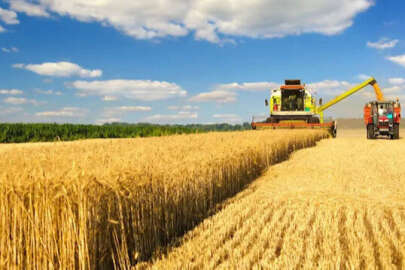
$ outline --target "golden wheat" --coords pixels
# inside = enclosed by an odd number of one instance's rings
[[[173,136],[161,138],[107,140],[93,140],[63,143],[48,143],[13,145],[1,145],[0,176],[0,269],[110,269],[114,267],[127,268],[141,260],[149,258],[151,254],[204,219],[217,203],[235,194],[256,177],[269,165],[285,159],[295,149],[311,146],[328,135],[320,131],[252,131],[248,132],[218,133]]]
[[[296,152],[289,161],[270,167],[268,172],[235,197],[216,215],[207,219],[184,237],[180,246],[161,259],[149,264],[138,264],[137,268],[175,269],[405,269],[405,165],[405,141],[366,140],[362,131],[362,137],[353,137],[321,141],[317,147]]]

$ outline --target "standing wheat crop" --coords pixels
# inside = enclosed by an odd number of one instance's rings
[[[268,166],[285,159],[296,149],[314,145],[316,141],[326,137],[326,133],[319,131],[250,131],[248,132],[218,133],[173,136],[160,138],[105,140],[93,140],[63,143],[54,143],[0,146],[2,157],[0,161],[0,268],[7,269],[109,269],[115,267],[126,268],[150,257],[154,252],[199,223],[217,203],[237,193],[248,183],[254,179]]]

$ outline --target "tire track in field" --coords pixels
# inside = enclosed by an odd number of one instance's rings
[[[313,228],[313,226],[317,217],[316,215],[316,211],[314,209],[310,215],[310,216],[309,220],[307,224],[307,227],[304,234],[300,235],[304,240],[303,241],[302,249],[300,255],[298,262],[295,266],[294,269],[301,269],[303,265],[305,257],[305,252],[306,252],[309,240],[313,238],[314,234],[316,234],[316,232]]]
[[[367,235],[370,240],[372,243],[373,252],[376,266],[378,269],[382,269],[382,264],[379,250],[378,246],[378,242],[375,236],[375,234],[373,230],[373,226],[370,221],[368,216],[367,210],[366,210],[363,217],[363,222],[367,231]]]

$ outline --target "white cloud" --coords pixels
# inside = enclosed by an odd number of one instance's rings
[[[18,12],[22,12],[30,16],[49,17],[49,15],[46,11],[44,6],[35,4],[22,0],[11,0],[10,3],[10,9],[11,9]]]
[[[376,42],[367,42],[367,46],[373,48],[377,49],[382,50],[395,47],[399,41],[400,40],[395,39],[391,40],[386,38],[383,38]]]
[[[121,122],[121,119],[119,118],[107,118],[103,119],[96,120],[96,122],[94,122],[98,125],[101,125],[107,123]]]
[[[108,101],[106,102],[111,101],[116,101],[117,99],[117,97],[113,96],[105,96],[101,99],[104,101]]]
[[[170,110],[179,111],[184,111],[199,110],[199,106],[185,105],[183,106],[168,106],[169,111]]]
[[[117,115],[121,115],[125,113],[132,112],[147,112],[152,110],[152,108],[148,106],[120,106],[118,107],[114,107],[104,108],[104,113],[102,114],[106,117],[110,118]]]
[[[125,112],[132,112],[147,111],[151,111],[151,107],[147,106],[122,106],[120,107],[116,107],[117,110]]]
[[[51,95],[58,95],[58,96],[62,95],[62,92],[61,91],[47,90],[36,89],[35,92],[40,93],[38,94]]]
[[[148,112],[152,110],[152,108],[148,106],[121,106],[117,107],[110,107],[104,108],[103,116],[104,118],[102,119],[109,119],[120,117],[127,113],[134,112]]]
[[[235,114],[214,114],[212,117],[218,120],[220,120],[216,122],[226,123],[230,123],[234,124],[237,123],[241,123],[242,121],[241,117]]]
[[[34,99],[19,98],[13,97],[9,97],[3,100],[6,103],[16,105],[28,104],[32,104],[36,106],[41,104],[41,102],[39,102]]]
[[[78,65],[74,63],[66,62],[46,62],[48,63],[36,64],[14,64],[13,67],[16,68],[25,69],[31,71],[40,75],[60,77],[66,77],[77,76],[85,78],[93,78],[102,76],[102,71],[98,69],[92,70],[85,69]]]
[[[362,91],[361,94],[361,96],[369,100],[374,100],[376,99],[376,95],[375,94],[373,90],[373,92],[369,91]]]
[[[372,77],[371,76],[364,74],[359,74],[357,77],[358,79],[363,80],[363,81],[368,79]]]
[[[4,48],[1,48],[2,51],[6,53],[13,53],[11,52],[15,53],[19,51],[18,48],[14,47],[8,48],[2,47]]]
[[[0,89],[0,94],[9,95],[18,95],[23,94],[23,91],[18,89]]]
[[[405,84],[405,79],[403,78],[389,78],[388,80],[390,84],[395,85],[400,85]]]
[[[42,82],[47,83],[51,83],[54,81],[50,78],[46,78],[42,80],[44,81]]]
[[[195,102],[206,102],[213,101],[219,103],[228,103],[235,102],[236,100],[237,94],[233,92],[229,91],[217,90],[213,90],[215,91],[201,93],[191,98],[190,97],[190,101]]]
[[[163,81],[137,80],[109,80],[105,81],[75,81],[70,85],[78,90],[78,94],[82,96],[92,95],[101,96],[109,96],[120,97],[137,100],[149,101],[167,99],[173,97],[179,97],[186,96],[187,92],[178,85],[177,84]]]
[[[0,20],[7,24],[19,24],[19,19],[18,21],[17,16],[16,12],[9,10],[4,9],[0,7]]]
[[[234,82],[236,83],[222,84],[218,85],[215,89],[216,90],[229,91],[262,91],[274,89],[279,87],[281,85],[276,83],[270,82],[252,82],[238,83]]]
[[[76,107],[65,107],[60,110],[56,111],[49,111],[39,112],[35,114],[36,116],[49,117],[82,117],[86,115],[87,111],[87,110]]]
[[[263,91],[268,91],[272,89],[279,88],[280,84],[272,82],[247,82],[239,83],[233,82],[235,83],[220,84],[216,85],[213,91],[201,93],[191,98],[190,101],[196,102],[200,102],[213,101],[219,103],[228,103],[235,102],[237,97],[236,91],[246,91],[250,92]]]
[[[395,86],[384,88],[382,90],[383,94],[392,94],[400,92],[403,88],[403,87],[396,85]]]
[[[20,112],[21,112],[24,110],[20,107],[4,107],[0,106],[0,115],[5,115],[14,114]]]
[[[172,122],[176,122],[185,120],[196,119],[198,118],[198,113],[194,112],[183,112],[181,111],[175,114],[168,114],[162,115],[164,114],[158,114],[147,117],[143,120],[150,122],[155,122],[162,123],[167,122],[165,123]]]
[[[169,0],[165,1],[157,0],[142,1],[124,0],[117,1],[111,0],[100,0],[96,1],[80,0],[67,1],[63,0],[36,0],[39,5],[35,7],[35,12],[27,6],[32,1],[24,0],[9,0],[12,8],[25,12],[29,15],[41,16],[51,12],[64,16],[68,16],[83,22],[98,22],[106,26],[112,26],[130,36],[140,39],[150,39],[168,36],[180,37],[193,32],[196,39],[206,40],[212,42],[221,42],[233,39],[229,37],[241,36],[255,38],[270,38],[307,33],[318,33],[328,35],[333,35],[341,32],[352,25],[356,15],[366,10],[373,5],[373,0],[322,0],[309,0],[305,1],[295,0],[237,0],[219,1],[211,0],[207,1],[195,0]]]
[[[346,81],[329,80],[325,80],[323,81],[311,83],[307,87],[313,92],[317,93],[321,95],[337,95],[342,93],[350,88],[353,84],[350,83]]]
[[[235,118],[239,117],[238,115],[234,114],[215,114],[214,113],[213,118],[222,118],[220,119],[225,118]]]
[[[0,24],[0,33],[5,32],[6,31]]]
[[[401,55],[389,57],[387,59],[391,61],[404,67],[405,67],[405,54],[403,55]]]

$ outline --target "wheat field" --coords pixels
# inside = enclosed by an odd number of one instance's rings
[[[239,192],[247,184],[259,176],[268,166],[287,159],[294,150],[311,146],[328,135],[321,131],[265,131],[231,132],[171,136],[158,138],[103,140],[89,140],[74,142],[0,145],[0,269],[110,269],[115,268],[126,269],[160,251],[174,239],[195,226],[210,214],[217,204]]]
[[[182,238],[178,247],[174,247],[167,255],[150,263],[137,264],[138,269],[151,268],[156,269],[405,269],[405,140],[366,140],[363,130],[356,136],[349,132],[350,136],[321,141],[315,148],[309,148],[295,152],[289,160],[269,168],[265,174],[254,182],[249,187],[227,202],[222,211],[209,218]]]

